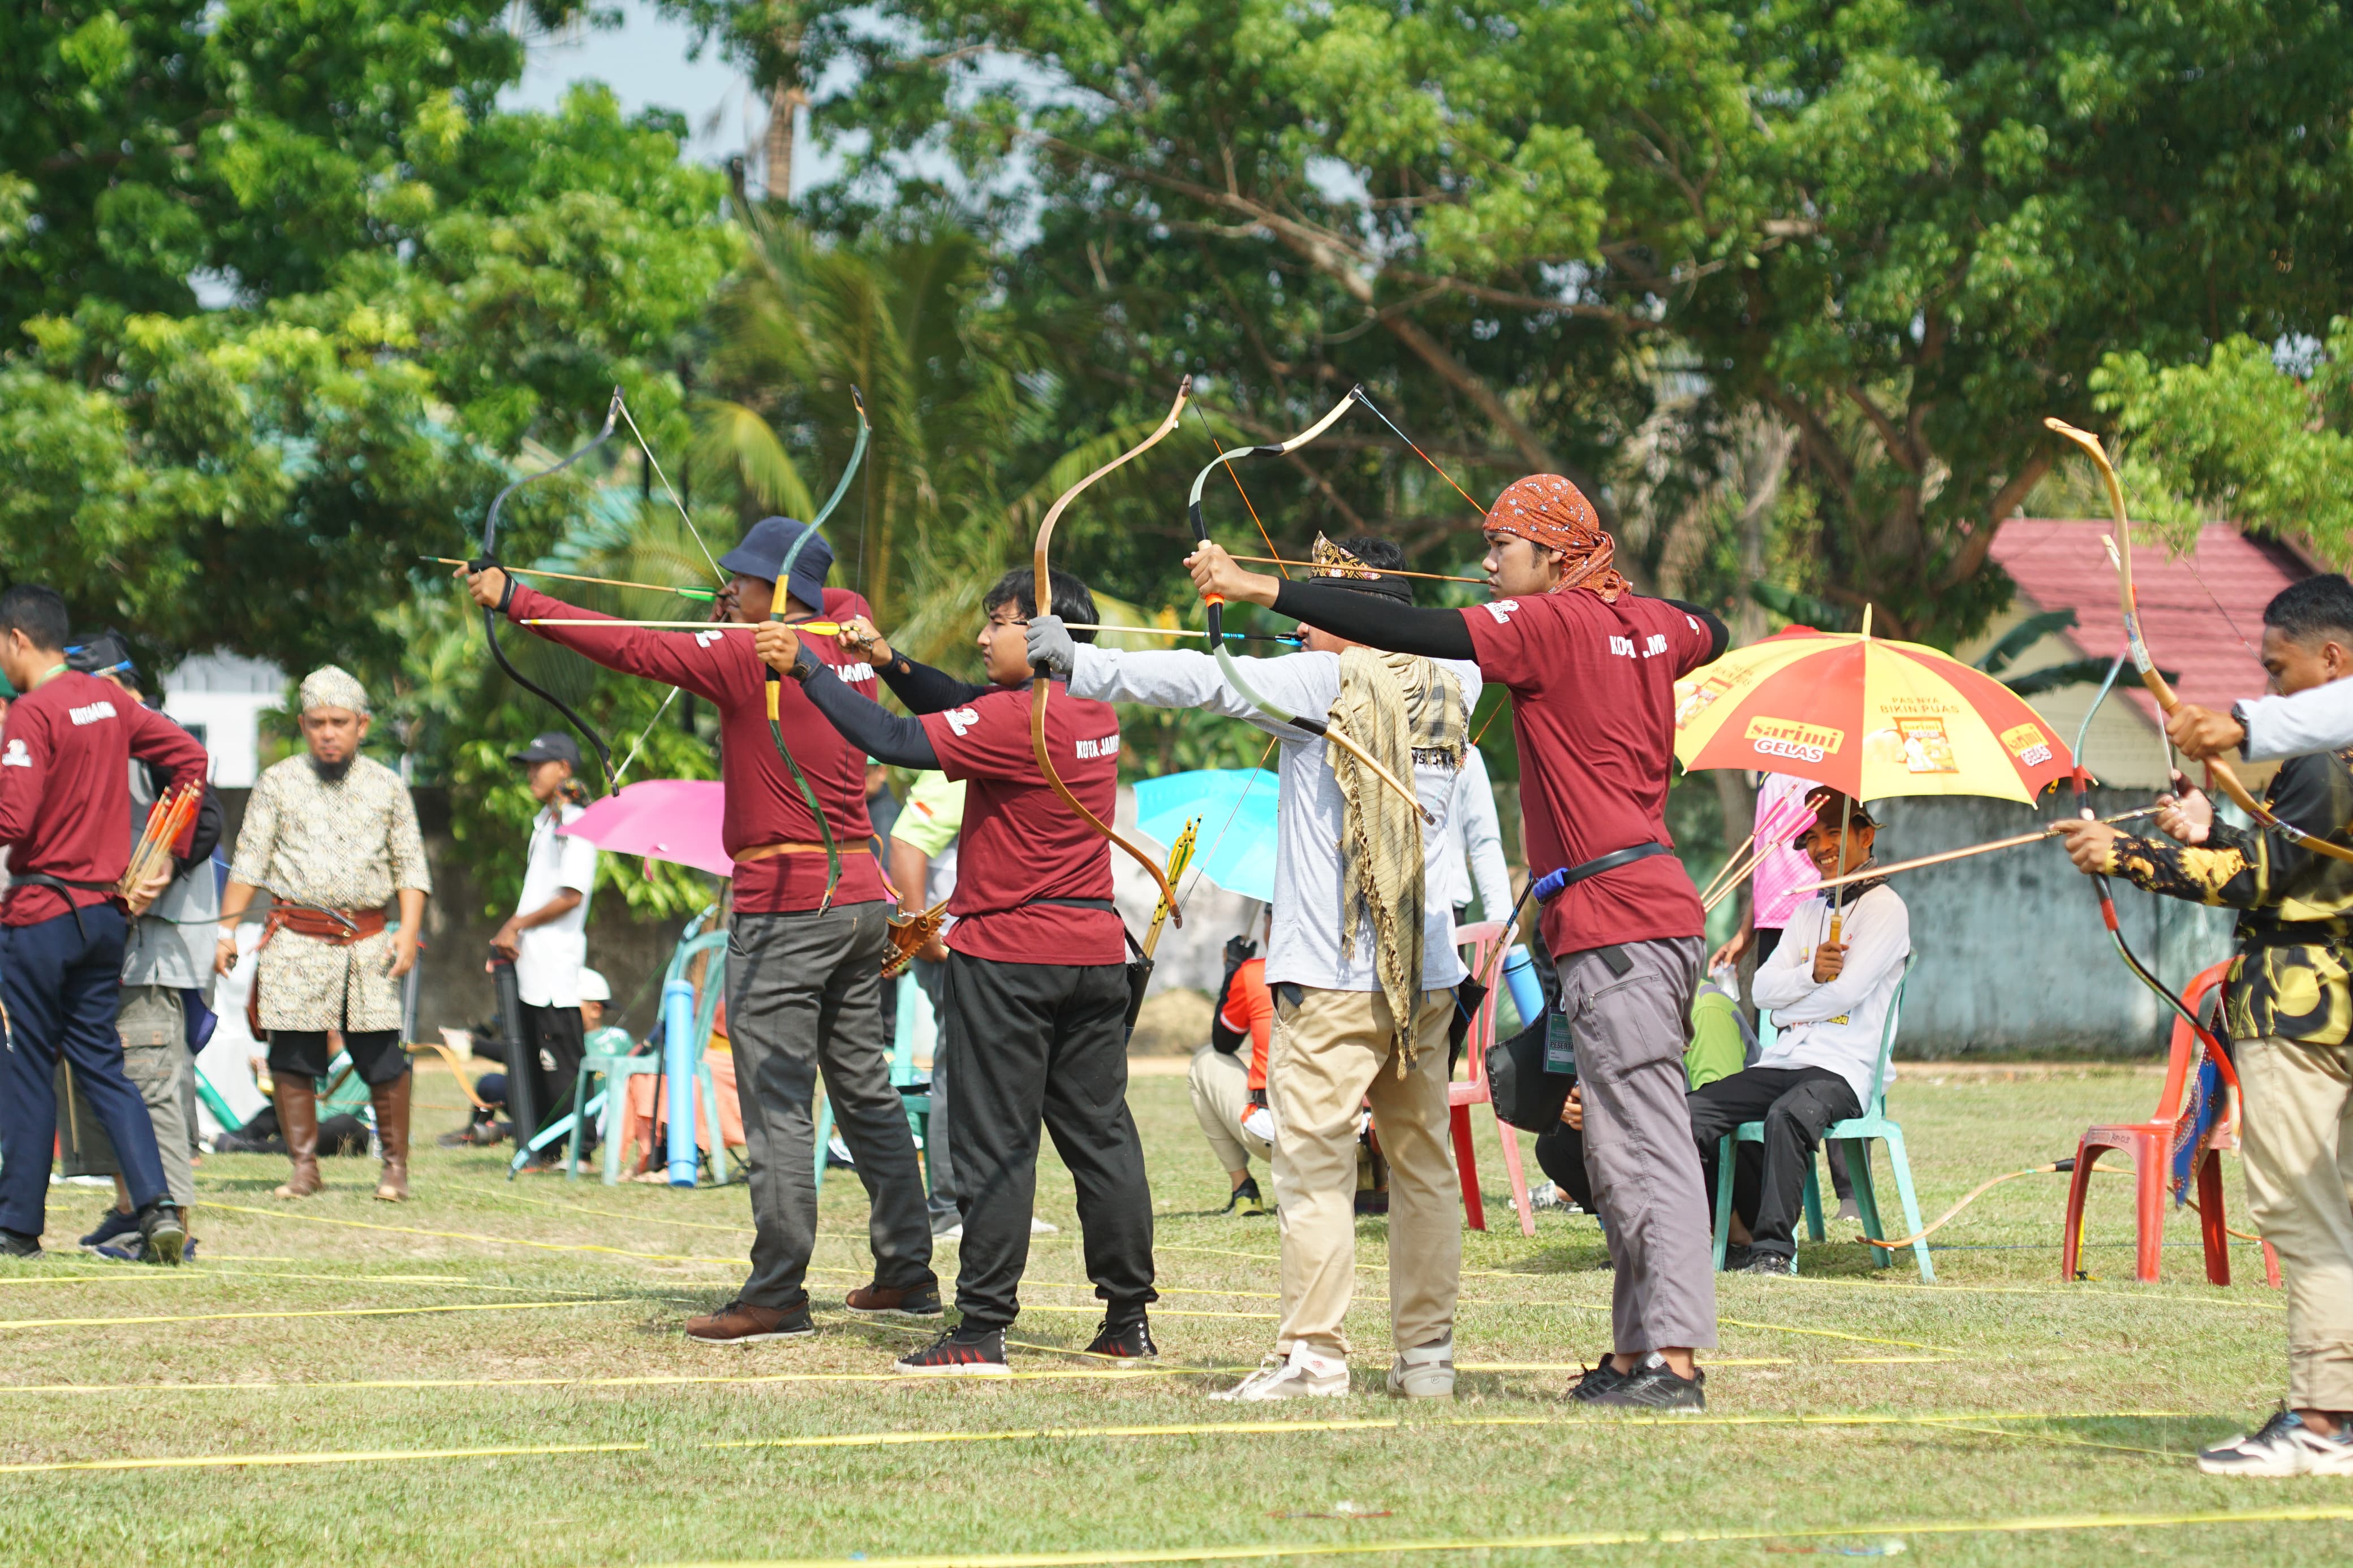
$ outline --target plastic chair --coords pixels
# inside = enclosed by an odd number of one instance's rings
[[[2168,1068],[2155,1115],[2146,1122],[2092,1126],[2079,1142],[2067,1198],[2062,1251],[2062,1279],[2072,1282],[2077,1278],[2084,1213],[2093,1168],[2101,1154],[2112,1149],[2126,1152],[2134,1163],[2136,1179],[2137,1279],[2153,1284],[2159,1277],[2165,1204],[2173,1141],[2197,1042],[2188,1021],[2176,1016],[2170,1037]],[[2198,1205],[2207,1277],[2211,1284],[2228,1285],[2231,1279],[2219,1151],[2235,1146],[2238,1108],[2234,1098],[2217,1122],[2197,1172]],[[2183,991],[2183,1000],[2195,1012],[2222,980],[2232,961],[2226,960],[2198,973]],[[2269,1284],[2281,1285],[2275,1253],[2267,1242],[2263,1248]]]
[[[910,973],[903,973],[884,984],[897,985],[891,1082],[900,1092],[918,1149],[926,1150],[932,1105],[929,1093],[907,1093],[919,1080],[913,1063],[918,1037],[922,1037],[936,1062],[936,1025],[928,999]],[[814,1143],[815,1185],[820,1193],[827,1170],[828,1145],[836,1124],[828,1094],[818,1108]],[[923,1166],[927,1195],[931,1187],[931,1167],[927,1157]]]
[[[1470,1106],[1493,1103],[1486,1074],[1486,1054],[1495,1041],[1497,994],[1492,991],[1482,1002],[1467,1030],[1463,1054],[1471,1073],[1467,1081],[1448,1083],[1449,1116],[1467,1222],[1471,1229],[1484,1231],[1486,1226],[1472,1133]],[[1516,1131],[1498,1119],[1496,1122],[1506,1172],[1524,1237],[1534,1237],[1535,1229]],[[1485,973],[1498,948],[1506,939],[1504,922],[1485,921],[1457,928],[1457,944],[1470,948],[1469,968],[1474,976]]]
[[[628,1054],[592,1050],[586,1054],[575,1074],[574,1104],[582,1109],[546,1128],[515,1156],[511,1171],[519,1169],[530,1152],[561,1137],[566,1138],[565,1179],[577,1180],[582,1117],[600,1115],[599,1132],[603,1146],[603,1184],[617,1184],[629,1080],[638,1076],[658,1076],[664,1071],[664,1056],[639,1044]],[[724,991],[727,933],[723,931],[691,935],[700,917],[676,946],[664,982],[682,982],[695,955],[708,953],[709,957],[691,1016],[691,1037],[695,1062],[695,1089],[701,1093],[713,1134],[711,1156],[713,1182],[723,1184],[727,1178],[716,1081],[704,1058],[719,1001]],[[602,1091],[590,1097],[591,1079],[602,1080]]]
[[[1866,1236],[1883,1239],[1885,1231],[1871,1172],[1870,1141],[1884,1142],[1908,1235],[1917,1236],[1923,1227],[1902,1130],[1884,1111],[1884,1086],[1905,988],[1916,955],[1908,955],[1886,1016],[1870,1092],[1862,1115],[1833,1123],[1823,1131],[1822,1142],[1841,1144]],[[1723,1269],[1728,1244],[1736,1142],[1763,1142],[1763,1122],[1745,1122],[1719,1145],[1714,1244],[1715,1268]],[[1818,1243],[1824,1239],[1818,1163],[1810,1159],[1805,1174],[1803,1201],[1810,1238]],[[1936,1274],[1925,1239],[1910,1244],[1922,1279],[1933,1283]],[[1892,1267],[1892,1255],[1886,1248],[1872,1247],[1873,1261],[1881,1268]]]

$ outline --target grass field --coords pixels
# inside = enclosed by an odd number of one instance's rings
[[[330,1193],[298,1206],[272,1199],[282,1161],[212,1156],[200,1168],[202,1262],[175,1271],[100,1265],[70,1254],[1,1267],[0,1554],[17,1563],[607,1563],[1073,1553],[1082,1561],[1229,1558],[1446,1543],[1407,1561],[1755,1562],[1787,1552],[1890,1552],[1936,1563],[2071,1562],[2121,1555],[2229,1563],[2353,1561],[2353,1480],[2227,1481],[2200,1477],[2184,1456],[2258,1419],[2284,1384],[2282,1305],[2246,1247],[2232,1289],[2200,1285],[2191,1216],[2176,1220],[2161,1286],[2130,1281],[2129,1183],[2096,1192],[2085,1284],[2056,1280],[2062,1177],[2001,1186],[1942,1235],[1936,1289],[1905,1267],[1874,1272],[1850,1237],[1806,1248],[1799,1279],[1723,1279],[1708,1418],[1659,1423],[1574,1414],[1560,1396],[1578,1361],[1605,1350],[1609,1280],[1592,1219],[1542,1215],[1533,1240],[1511,1225],[1492,1122],[1480,1116],[1492,1232],[1468,1236],[1457,1356],[1472,1366],[1450,1408],[1406,1407],[1379,1393],[1388,1355],[1382,1221],[1360,1222],[1356,1399],[1236,1409],[1203,1398],[1255,1361],[1271,1338],[1277,1277],[1274,1220],[1214,1215],[1226,1184],[1193,1126],[1181,1078],[1139,1076],[1134,1087],[1159,1209],[1161,1372],[1108,1374],[1069,1353],[1095,1326],[1065,1173],[1048,1156],[1038,1212],[1063,1228],[1035,1247],[1010,1383],[892,1381],[891,1354],[923,1335],[849,1320],[839,1295],[866,1279],[862,1193],[841,1173],[825,1185],[816,1341],[716,1352],[682,1342],[682,1318],[729,1299],[747,1239],[745,1192],[504,1179],[497,1154],[429,1148],[459,1118],[447,1077],[421,1079],[415,1203],[371,1203],[372,1164],[328,1161]],[[2145,1116],[2158,1079],[2141,1071],[2073,1068],[2011,1078],[1914,1068],[1892,1093],[1932,1215],[1985,1176],[2067,1153],[2088,1121]],[[71,1249],[101,1194],[54,1187],[48,1242]],[[2179,1523],[2184,1517],[2336,1513],[2336,1518]],[[195,1461],[184,1468],[75,1468],[150,1458]],[[2001,1521],[2036,1522],[2031,1532],[1960,1530]]]

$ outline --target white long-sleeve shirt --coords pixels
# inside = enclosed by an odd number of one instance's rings
[[[1778,1036],[1754,1065],[1770,1068],[1821,1068],[1840,1074],[1854,1090],[1858,1104],[1866,1112],[1886,1018],[1911,949],[1907,907],[1893,888],[1882,884],[1848,903],[1841,912],[1841,940],[1848,949],[1841,974],[1826,984],[1813,978],[1814,952],[1827,936],[1831,907],[1826,895],[1812,895],[1794,911],[1773,954],[1756,972],[1751,993],[1757,1005],[1771,1011]]]
[[[2353,679],[2339,679],[2291,695],[2275,695],[2238,702],[2232,711],[2248,732],[2242,752],[2249,761],[2267,761],[2353,747]]]
[[[1467,905],[1475,888],[1484,920],[1504,920],[1514,900],[1491,781],[1482,756],[1474,746],[1466,752],[1464,765],[1457,775],[1452,810],[1448,818],[1449,852],[1444,860],[1442,888],[1433,880],[1430,897],[1440,897],[1451,909]]]
[[[1361,931],[1350,955],[1341,953],[1343,900],[1340,848],[1345,801],[1326,760],[1326,742],[1270,718],[1232,689],[1212,655],[1181,650],[1123,651],[1080,644],[1069,689],[1073,697],[1173,709],[1199,709],[1243,720],[1278,737],[1280,789],[1272,918],[1264,980],[1329,990],[1370,992],[1380,989],[1371,934]],[[1452,910],[1442,895],[1458,770],[1440,766],[1416,766],[1412,780],[1418,798],[1438,821],[1422,828],[1425,866],[1423,986],[1431,991],[1457,984],[1465,974],[1453,943]],[[1272,659],[1238,658],[1244,679],[1269,701],[1295,714],[1324,716],[1340,693],[1340,658],[1333,653],[1301,652]],[[1482,679],[1474,663],[1438,661],[1460,682],[1464,712],[1476,703]]]

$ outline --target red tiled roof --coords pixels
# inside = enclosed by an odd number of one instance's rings
[[[2132,563],[2145,637],[2158,668],[2179,673],[2176,687],[2185,700],[2216,710],[2263,692],[2267,678],[2258,657],[2263,607],[2282,589],[2311,573],[2282,546],[2246,537],[2225,523],[2203,527],[2190,555],[2176,559],[2164,544],[2147,542],[2137,532]],[[2022,595],[2045,610],[2073,608],[2078,626],[2063,635],[2090,657],[2113,658],[2124,642],[2116,576],[2101,540],[2114,526],[2106,521],[2014,519],[2002,524],[1990,554],[2017,582]],[[2127,696],[2154,721],[2156,702],[2127,668],[2119,679],[2118,694]]]

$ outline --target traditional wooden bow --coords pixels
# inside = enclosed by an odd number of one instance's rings
[[[2170,716],[2181,700],[2155,666],[2142,634],[2132,573],[2130,525],[2118,478],[2097,436],[2053,417],[2045,417],[2045,427],[2073,442],[2089,457],[2101,475],[2110,503],[2116,531],[2111,552],[2118,577],[2123,621],[2130,656],[2143,682],[2155,698],[2163,716]],[[2209,779],[2257,824],[2307,852],[2353,863],[2353,848],[2313,836],[2282,820],[2257,800],[2226,763],[2217,760],[2206,763]]]
[[[1051,682],[1050,670],[1041,663],[1032,682],[1031,726],[1034,754],[1041,773],[1059,797],[1097,834],[1126,853],[1150,874],[1175,923],[1181,928],[1184,919],[1175,891],[1158,862],[1078,800],[1052,766],[1046,739],[1045,721]],[[1157,445],[1176,429],[1191,393],[1191,376],[1185,377],[1163,421],[1139,443],[1085,476],[1055,500],[1041,521],[1034,542],[1033,614],[1042,616],[1053,613],[1048,551],[1054,526],[1072,500],[1100,479]]]
[[[1387,769],[1345,732],[1332,728],[1326,721],[1291,713],[1261,695],[1247,680],[1233,659],[1222,626],[1223,598],[1205,595],[1208,634],[1222,675],[1230,686],[1251,705],[1278,722],[1339,746],[1411,805],[1424,821],[1435,826],[1438,819],[1420,801],[1414,788]],[[1354,389],[1308,427],[1281,443],[1224,449],[1198,473],[1188,493],[1188,518],[1197,539],[1205,545],[1211,542],[1202,506],[1203,489],[1210,474],[1248,456],[1283,456],[1313,441],[1363,399],[1360,389]]]

